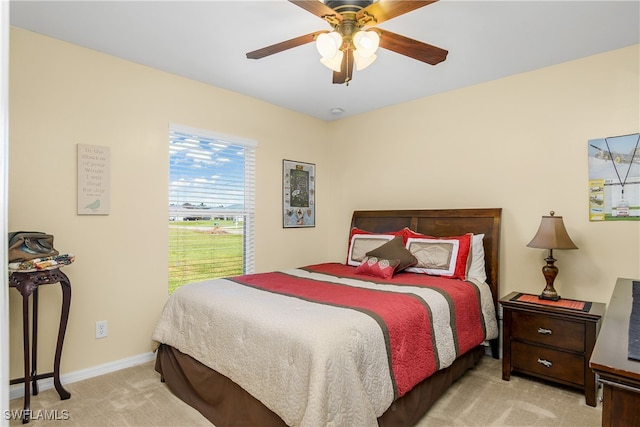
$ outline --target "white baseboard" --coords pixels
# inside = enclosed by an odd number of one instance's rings
[[[118,360],[93,367],[61,375],[60,379],[63,385],[91,378],[141,364],[152,360],[156,357],[154,352],[150,352]],[[24,396],[24,383],[15,384],[10,387],[10,400]],[[40,392],[54,387],[53,378],[47,378],[38,381],[38,386]]]

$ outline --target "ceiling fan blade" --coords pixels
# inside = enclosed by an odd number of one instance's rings
[[[333,18],[339,22],[341,22],[343,18],[341,14],[335,11],[326,5],[322,2],[318,0],[290,0],[288,1],[323,19],[333,16]]]
[[[325,29],[321,31],[318,31],[281,42],[247,53],[246,56],[249,59],[259,59],[289,49],[309,43],[313,42],[319,34],[328,33]]]
[[[353,52],[350,48],[343,57],[341,68],[341,72],[333,72],[333,84],[341,84],[345,83],[348,85],[352,78],[353,72],[354,60],[353,56]]]
[[[359,21],[364,18],[366,19],[368,14],[376,18],[369,25],[377,24],[409,12],[438,1],[438,0],[423,1],[381,0],[372,4],[361,10],[356,15],[356,20]]]
[[[380,34],[380,41],[379,46],[395,52],[432,65],[438,64],[446,59],[448,51],[438,47],[425,43],[385,30],[378,28],[372,29]]]

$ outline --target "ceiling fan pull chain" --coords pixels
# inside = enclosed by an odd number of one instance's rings
[[[349,71],[348,73],[349,67],[349,55],[347,54],[346,62],[345,79],[345,83],[348,88],[349,84],[349,80],[350,82],[349,75]]]

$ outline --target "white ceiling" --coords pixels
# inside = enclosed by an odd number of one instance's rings
[[[407,101],[640,43],[640,1],[471,1],[443,0],[382,23],[379,27],[449,50],[446,61],[432,66],[383,49],[379,50],[377,61],[366,70],[356,71],[349,86],[332,84],[332,71],[320,64],[319,56],[312,43],[257,60],[246,59],[245,53],[317,30],[331,29],[326,22],[297,6],[284,0],[240,1],[42,1],[15,0],[10,2],[10,24],[162,70],[250,96],[325,120],[333,120]],[[332,108],[342,108],[344,113],[338,116],[331,113]]]

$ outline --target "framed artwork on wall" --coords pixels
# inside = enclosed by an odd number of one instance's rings
[[[640,134],[623,135],[588,140],[589,178],[589,221],[603,221],[640,220]]]
[[[315,227],[315,187],[316,181],[315,164],[301,162],[289,160],[283,160],[283,228]]]
[[[77,144],[77,215],[108,215],[110,211],[110,148],[105,146]]]

